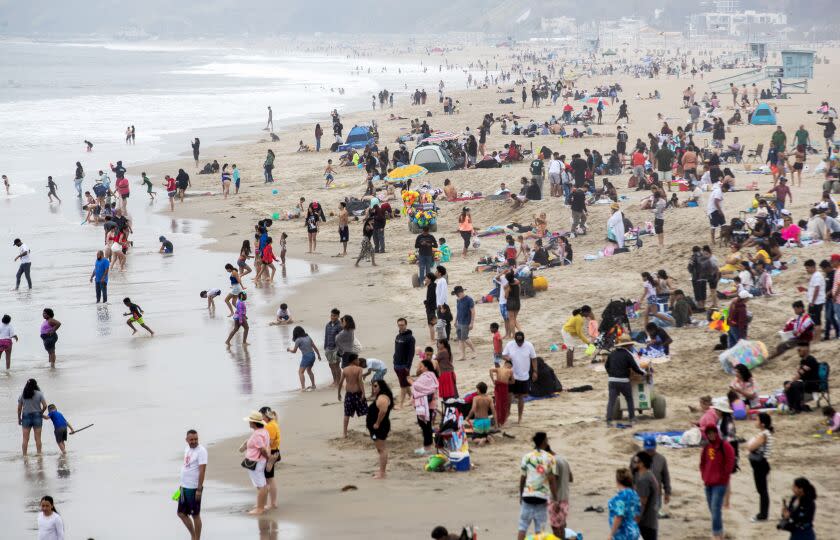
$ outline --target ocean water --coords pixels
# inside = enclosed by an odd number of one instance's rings
[[[43,181],[48,173],[57,180],[72,179],[76,160],[81,160],[86,170],[99,168],[114,160],[139,163],[190,154],[189,140],[198,136],[205,147],[235,138],[254,138],[265,125],[268,104],[273,108],[275,129],[285,124],[311,119],[326,123],[330,110],[358,110],[370,107],[370,96],[385,87],[406,99],[406,87],[425,86],[430,94],[436,97],[437,81],[443,78],[448,88],[463,87],[467,75],[462,72],[425,73],[420,64],[400,64],[389,61],[319,56],[291,56],[281,52],[199,44],[135,43],[61,43],[0,40],[0,148],[3,154],[0,169],[15,182]],[[128,125],[135,125],[136,146],[125,145],[125,130]],[[85,139],[94,143],[93,155],[82,153]]]

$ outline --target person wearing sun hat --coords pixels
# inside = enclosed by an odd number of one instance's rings
[[[259,515],[265,512],[268,490],[265,474],[265,469],[267,461],[270,456],[270,434],[265,428],[266,421],[260,412],[255,411],[243,419],[253,431],[247,440],[240,447],[240,452],[244,452],[245,456],[242,465],[247,471],[252,484],[257,490],[257,499],[255,507],[247,513],[254,515]]]
[[[620,209],[620,206],[616,201],[610,205],[611,212],[612,214],[607,223],[607,239],[616,244],[618,248],[623,248],[625,240],[624,236],[625,232],[624,227],[624,219],[623,214]]]
[[[605,363],[605,368],[608,375],[608,400],[606,412],[606,425],[611,426],[613,408],[620,394],[626,399],[629,422],[633,423],[635,415],[633,396],[630,380],[630,372],[634,371],[641,375],[645,375],[644,371],[640,368],[632,351],[633,342],[625,336],[621,336],[616,344],[616,348],[609,354]]]

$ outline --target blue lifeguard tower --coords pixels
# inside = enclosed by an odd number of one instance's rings
[[[767,78],[775,80],[782,79],[782,88],[783,92],[796,92],[807,93],[807,81],[813,78],[813,70],[815,55],[815,51],[809,50],[795,50],[791,49],[781,51],[782,66],[766,66],[766,72]]]

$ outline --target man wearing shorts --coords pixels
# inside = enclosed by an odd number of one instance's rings
[[[343,252],[339,256],[346,256],[347,250],[347,245],[349,241],[349,215],[346,207],[346,203],[342,201],[340,204],[340,208],[338,217],[339,221],[338,229],[339,235],[339,240],[342,245]]]
[[[725,224],[726,220],[724,215],[722,206],[723,198],[723,193],[727,190],[721,181],[715,183],[709,198],[707,209],[711,230],[711,243],[715,243],[715,236],[717,228]]]
[[[562,178],[561,174],[563,165],[559,157],[559,153],[555,152],[551,161],[549,162],[548,173],[550,185],[550,195],[554,197],[559,197],[562,192]]]
[[[531,523],[533,521],[535,534],[542,533],[545,528],[547,517],[547,508],[551,502],[557,500],[557,484],[555,476],[556,461],[553,455],[546,450],[549,449],[547,435],[543,432],[538,432],[533,436],[534,450],[524,455],[521,461],[520,492],[520,513],[518,527],[518,540],[524,540]]]
[[[503,358],[511,361],[513,367],[514,383],[509,386],[510,392],[517,401],[518,413],[518,419],[517,423],[521,423],[522,416],[524,409],[524,398],[529,394],[530,380],[537,381],[537,372],[536,353],[532,344],[526,340],[523,332],[519,331],[514,334],[514,340],[507,343],[503,351]]]
[[[200,510],[203,486],[208,460],[208,452],[203,446],[199,445],[198,433],[194,430],[189,430],[186,435],[186,444],[180,479],[180,494],[178,501],[177,513],[194,540],[199,540],[201,536],[202,522],[200,516]]]
[[[342,402],[342,386],[345,386],[346,393],[343,401],[344,407],[343,430],[343,437],[347,438],[347,431],[350,418],[354,416],[363,417],[367,415],[367,404],[364,393],[363,371],[359,364],[358,354],[353,353],[348,354],[348,364],[343,368],[338,387],[338,400]]]
[[[340,358],[337,353],[337,346],[335,340],[338,333],[343,329],[339,320],[340,312],[337,308],[333,308],[330,313],[330,318],[325,327],[324,336],[324,342],[323,346],[333,379],[332,386],[337,386],[341,375]]]
[[[456,308],[456,334],[459,344],[461,352],[461,356],[460,360],[466,360],[466,348],[469,347],[473,354],[476,351],[469,337],[469,332],[473,328],[475,317],[475,303],[473,299],[465,294],[465,289],[459,285],[454,287],[453,294],[457,297]]]
[[[416,342],[411,330],[407,328],[407,321],[404,317],[397,319],[398,333],[395,340],[393,359],[393,364],[395,373],[399,382],[400,390],[400,398],[398,408],[402,408],[405,398],[410,396],[411,392],[410,385],[408,381],[415,351],[415,346]]]

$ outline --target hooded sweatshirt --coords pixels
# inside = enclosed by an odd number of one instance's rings
[[[395,339],[395,346],[393,360],[395,369],[410,369],[411,367],[415,351],[415,339],[410,328],[403,332],[399,332]]]
[[[700,464],[701,477],[706,486],[724,486],[729,484],[730,477],[732,473],[735,461],[735,457],[734,450],[729,442],[721,439],[719,433],[717,439],[714,443],[707,443],[702,450]]]

